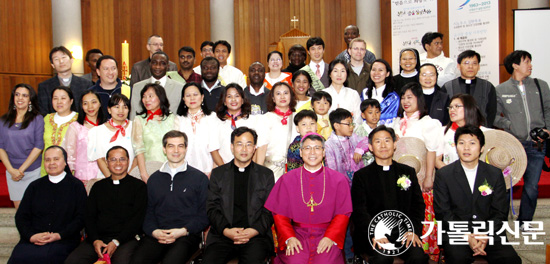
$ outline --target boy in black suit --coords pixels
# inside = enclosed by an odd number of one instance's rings
[[[373,248],[383,249],[379,244],[391,243],[392,237],[398,236],[392,232],[389,237],[369,240],[369,222],[379,213],[386,210],[395,210],[405,214],[411,221],[415,231],[405,233],[403,243],[408,249],[399,256],[408,263],[428,263],[428,257],[422,249],[422,243],[419,237],[422,235],[422,222],[424,218],[425,205],[416,175],[415,169],[404,164],[398,163],[392,160],[396,145],[396,137],[393,129],[382,125],[374,129],[369,135],[369,149],[374,153],[375,161],[368,166],[357,171],[354,175],[351,191],[353,208],[351,218],[353,225],[352,234],[355,253],[365,258],[365,253],[368,257],[368,263],[393,263],[394,257],[381,254]],[[401,177],[409,179],[405,185],[399,185]]]
[[[473,222],[485,222],[487,228],[492,221],[496,233],[507,219],[507,209],[506,188],[502,172],[497,168],[479,160],[485,141],[482,131],[477,127],[468,125],[457,129],[455,135],[455,143],[459,157],[457,161],[448,165],[437,171],[434,184],[434,206],[436,219],[442,222],[444,232],[449,232],[449,221],[463,221],[468,222],[468,232],[464,238],[468,240],[468,245],[460,245],[450,243],[448,233],[444,233],[442,238],[446,263],[472,263],[475,256],[485,256],[489,263],[521,263],[521,260],[511,245],[502,245],[501,237],[507,234],[484,234],[474,233]],[[493,242],[488,244],[490,236],[494,236]]]

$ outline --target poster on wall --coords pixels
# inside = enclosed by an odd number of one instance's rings
[[[407,48],[415,48],[421,53],[425,52],[421,44],[422,36],[427,32],[437,31],[437,0],[393,0],[391,1],[392,57],[392,68],[394,75],[399,73],[399,54],[402,49]]]
[[[450,58],[455,61],[461,52],[467,50],[474,50],[481,55],[480,69],[477,75],[480,78],[488,80],[496,86],[499,82],[499,49],[498,6],[498,0],[449,0],[449,46]]]

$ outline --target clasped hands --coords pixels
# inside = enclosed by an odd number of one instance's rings
[[[8,170],[8,171],[10,174],[13,181],[17,182],[21,180],[24,176],[24,171],[22,171],[19,169],[11,168],[13,169]]]
[[[253,228],[240,228],[234,227],[236,228],[225,228],[223,231],[223,235],[227,237],[232,240],[235,244],[244,244],[248,243],[251,238],[259,234],[259,232]]]
[[[408,247],[411,243],[413,247],[414,246],[418,247],[422,247],[422,242],[418,236],[415,233],[411,232],[406,232],[404,235],[403,239],[405,242],[405,246]],[[386,244],[391,242],[385,237],[377,239],[374,238],[372,239],[373,243],[373,250],[377,245],[379,249],[383,249],[381,245],[382,244]]]
[[[292,237],[287,240],[286,255],[288,256],[301,253],[299,251],[304,249],[300,241],[295,237]],[[320,241],[317,248],[317,254],[328,253],[333,245],[335,245],[334,241],[327,237],[323,237]]]
[[[156,238],[160,244],[170,244],[174,242],[180,237],[189,235],[188,229],[184,228],[175,228],[173,229],[166,229],[168,230],[158,229],[154,230],[152,234],[154,238]]]
[[[104,253],[109,255],[109,257],[112,257],[117,248],[117,247],[113,241],[112,241],[107,244],[106,244],[101,240],[96,240],[93,242],[93,246],[95,251],[100,259],[103,258]]]
[[[60,234],[58,233],[44,232],[40,233],[37,233],[32,236],[31,235],[30,242],[32,243],[40,246],[60,240],[61,240]]]
[[[486,256],[488,254],[484,251],[486,247],[488,242],[488,238],[487,235],[483,234],[467,234],[468,242],[468,243],[470,247],[473,251],[474,252],[473,256],[478,256],[478,255],[482,256]]]

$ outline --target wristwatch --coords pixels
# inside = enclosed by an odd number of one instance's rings
[[[112,241],[118,248],[120,246],[120,242],[118,240],[114,239]]]

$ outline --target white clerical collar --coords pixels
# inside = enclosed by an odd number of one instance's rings
[[[428,95],[430,95],[434,93],[435,91],[435,87],[433,88],[427,89],[423,88],[422,91],[423,89],[423,94]]]
[[[262,95],[264,92],[265,84],[263,84],[261,88],[260,88],[258,92],[256,92],[254,88],[251,86],[249,86],[249,90],[251,95],[256,96]]]
[[[320,170],[323,166],[322,165],[318,168],[319,169],[309,170],[305,165],[303,166],[305,170],[311,173],[314,173]]]
[[[62,173],[56,176],[54,176],[48,175],[48,179],[53,183],[56,184],[60,182],[65,178],[66,174],[66,173],[64,170]]]
[[[69,115],[62,117],[56,112],[54,116],[54,122],[59,126],[68,122],[74,117],[77,113],[73,111]]]
[[[220,86],[220,82],[218,79],[216,82],[212,87],[208,87],[208,86],[203,79],[202,83],[202,87],[209,91],[209,92],[213,92],[211,91],[214,90],[219,84]]]
[[[156,83],[158,81],[161,86],[164,87],[165,87],[168,77],[165,75],[166,76],[161,77],[163,78],[157,79],[152,76],[150,82],[152,83]]]
[[[173,178],[177,173],[186,171],[187,169],[187,161],[185,160],[183,164],[180,166],[176,168],[171,168],[169,165],[168,161],[163,164],[160,170],[162,172],[170,174],[172,178],[173,180]]]
[[[403,69],[400,74],[403,77],[408,78],[416,76],[418,73],[416,69],[415,68],[414,72],[410,73],[404,73]]]

